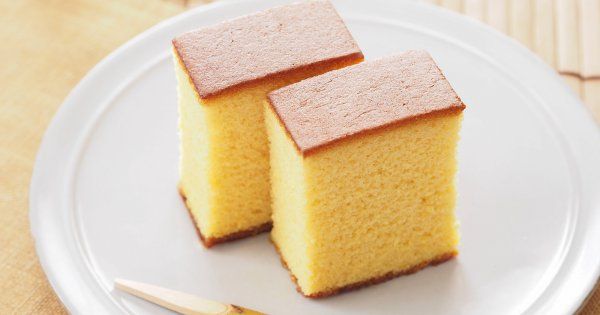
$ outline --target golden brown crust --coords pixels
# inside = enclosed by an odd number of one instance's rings
[[[215,245],[231,241],[248,237],[259,234],[265,232],[270,231],[272,227],[272,222],[268,222],[245,230],[239,231],[220,237],[204,237],[197,223],[198,223],[192,214],[190,208],[187,203],[187,199],[183,190],[179,186],[179,193],[186,207],[188,213],[191,219],[202,244],[207,248],[209,248]]]
[[[350,291],[357,290],[369,286],[381,283],[404,275],[408,275],[419,271],[429,266],[435,266],[445,262],[457,256],[458,252],[452,252],[443,254],[436,257],[431,260],[423,262],[406,270],[395,271],[389,272],[384,275],[361,281],[326,291],[319,292],[307,295],[303,293],[297,281],[297,279],[290,270],[277,245],[271,238],[270,240],[274,247],[280,258],[280,260],[284,268],[288,270],[291,279],[296,286],[296,290],[304,296],[310,298],[317,299],[324,298]]]
[[[309,1],[279,7],[234,19],[186,33],[176,37],[172,42],[196,89],[202,99],[217,96],[229,90],[286,73],[304,70],[308,67],[322,67],[330,63],[346,59],[363,59],[363,54],[334,8],[328,1]]]
[[[227,97],[238,92],[243,89],[252,88],[260,85],[267,81],[276,81],[291,75],[306,73],[310,74],[322,72],[322,69],[329,69],[334,70],[339,69],[362,62],[364,60],[364,56],[360,53],[354,54],[333,59],[326,60],[309,65],[296,68],[274,74],[266,78],[249,81],[244,82],[215,94],[204,97],[201,96],[196,89],[192,79],[181,59],[181,57],[175,47],[172,48],[177,61],[184,71],[192,87],[194,87],[194,91],[198,100],[201,105],[207,105],[207,102],[203,102],[200,100],[213,100],[222,97]]]
[[[448,109],[450,110],[444,110],[433,112],[420,116],[393,122],[389,124],[380,126],[376,128],[366,130],[352,135],[337,139],[313,148],[307,151],[301,151],[287,129],[285,127],[280,119],[277,120],[285,132],[288,138],[294,145],[296,151],[304,157],[313,155],[323,151],[330,147],[351,141],[359,138],[390,131],[396,128],[412,122],[416,122],[422,119],[430,119],[436,117],[440,117],[461,114],[462,110]],[[274,112],[273,108],[269,106],[270,110]],[[274,116],[278,117],[276,112]]]
[[[338,141],[433,115],[459,113],[466,107],[452,88],[437,65],[428,53],[421,51],[409,51],[398,55],[364,63],[323,74],[285,87],[268,94],[269,105],[301,154],[305,156]]]

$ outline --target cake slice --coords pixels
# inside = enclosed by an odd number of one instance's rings
[[[173,40],[173,51],[178,82],[179,105],[180,153],[180,190],[205,245],[209,247],[217,243],[248,236],[271,228],[268,142],[264,124],[263,105],[268,92],[300,80],[362,61],[363,55],[340,17],[330,3],[325,1],[313,1],[279,7],[182,34]]]
[[[458,235],[455,217],[455,174],[457,167],[455,154],[464,105],[428,53],[421,51],[410,51],[396,56],[366,62],[299,82],[270,93],[265,108],[267,127],[270,142],[273,215],[272,239],[301,293],[309,297],[322,297],[376,283],[446,261],[457,254]]]

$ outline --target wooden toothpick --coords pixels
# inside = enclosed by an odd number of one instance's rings
[[[234,305],[208,300],[189,294],[149,284],[122,279],[115,279],[115,288],[131,294],[163,307],[181,314],[192,315],[228,315],[232,314],[243,315],[261,315],[262,313]]]

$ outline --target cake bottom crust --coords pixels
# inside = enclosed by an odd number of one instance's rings
[[[248,237],[259,234],[265,232],[270,231],[272,227],[272,222],[269,222],[243,230],[232,233],[224,236],[218,237],[204,237],[198,225],[198,223],[192,214],[191,210],[187,202],[187,198],[183,190],[179,186],[179,193],[186,207],[188,214],[191,219],[202,244],[207,248],[209,248],[215,245]]]
[[[290,277],[296,286],[296,290],[305,297],[316,299],[324,298],[350,291],[357,290],[369,286],[381,283],[398,277],[415,273],[429,266],[434,266],[445,262],[455,257],[458,253],[455,251],[443,254],[440,255],[430,260],[422,262],[414,266],[407,269],[396,271],[391,271],[383,275],[360,281],[328,290],[306,295],[301,289],[296,278],[289,268],[287,263],[283,257],[277,244],[270,237],[270,240],[279,256],[282,266],[289,271]]]

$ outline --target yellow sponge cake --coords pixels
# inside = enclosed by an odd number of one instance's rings
[[[456,255],[459,238],[454,214],[455,196],[456,149],[464,105],[428,53],[421,51],[410,51],[399,55],[363,63],[324,74],[271,92],[265,106],[267,130],[270,142],[273,218],[272,240],[297,284],[299,291],[309,297],[321,297],[379,282],[448,260]]]
[[[268,92],[300,80],[362,61],[363,55],[332,5],[324,1],[314,1],[284,6],[242,17],[180,35],[172,41],[178,83],[181,149],[180,170],[180,192],[186,199],[186,203],[204,244],[209,247],[217,243],[247,236],[270,229],[271,221],[268,142],[264,124],[263,105]]]

